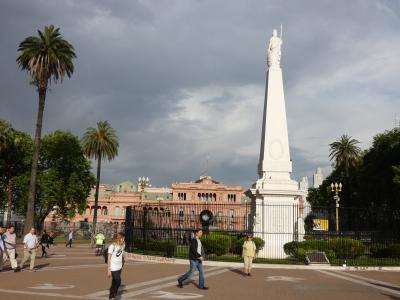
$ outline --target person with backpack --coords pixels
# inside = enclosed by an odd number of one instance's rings
[[[109,278],[112,278],[112,281],[109,294],[109,299],[116,299],[117,294],[119,288],[121,284],[121,275],[124,262],[125,234],[121,232],[114,235],[111,245],[107,248],[107,274]]]

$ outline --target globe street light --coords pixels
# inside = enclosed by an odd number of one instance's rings
[[[151,187],[150,181],[151,182],[149,178],[143,176],[138,178],[138,185],[140,189],[141,195],[141,202],[143,199],[143,195],[146,187]]]
[[[342,190],[342,183],[338,182],[340,183],[334,182],[336,183],[331,183],[331,188],[332,192],[335,192],[335,194],[333,198],[335,200],[336,204],[336,229],[337,235],[339,232],[339,205],[340,199],[339,194]]]

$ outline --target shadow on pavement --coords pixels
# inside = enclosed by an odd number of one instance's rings
[[[386,294],[382,293],[382,295],[386,296],[390,299],[395,300],[400,300],[400,297],[392,296],[394,295]]]
[[[236,269],[230,269],[231,272],[244,276],[246,276],[246,272],[245,274],[242,270]]]

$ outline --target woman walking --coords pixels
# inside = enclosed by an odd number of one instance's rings
[[[254,258],[256,257],[256,246],[253,240],[253,238],[252,234],[248,234],[247,237],[246,241],[244,242],[243,247],[242,256],[244,260],[244,271],[245,275],[250,276],[251,276],[252,263]]]
[[[109,299],[116,299],[117,293],[119,288],[121,284],[121,274],[124,263],[124,258],[125,236],[123,233],[118,233],[114,235],[111,245],[108,248],[108,258],[107,262],[108,266],[107,270],[107,275],[112,278],[112,283],[110,289]]]
[[[47,233],[45,229],[42,234],[40,242],[42,250],[42,257],[47,257],[46,247],[49,248],[49,243],[50,237]]]

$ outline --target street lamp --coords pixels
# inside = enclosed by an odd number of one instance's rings
[[[146,187],[151,187],[150,181],[151,182],[149,178],[143,176],[138,178],[138,185],[140,189],[141,195],[141,201],[143,201],[143,195]]]
[[[338,182],[340,183],[334,182],[336,183],[331,183],[331,188],[332,192],[335,192],[335,194],[333,198],[335,200],[336,204],[336,229],[337,235],[339,232],[339,205],[340,199],[339,194],[342,190],[342,183]]]

